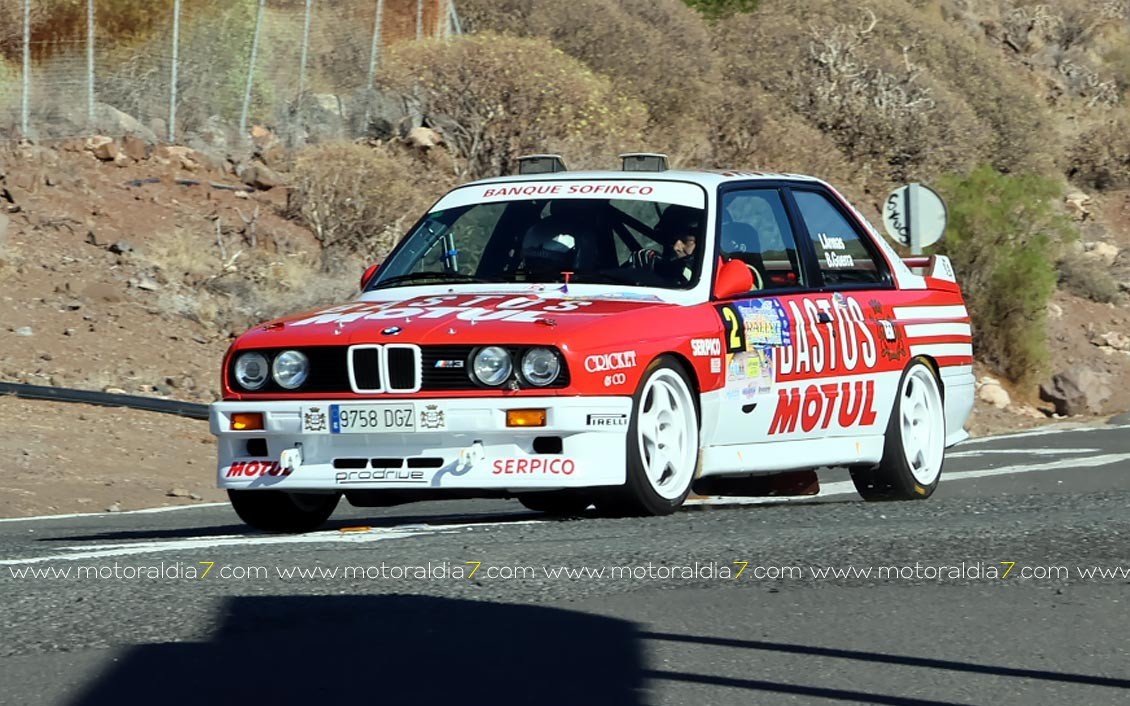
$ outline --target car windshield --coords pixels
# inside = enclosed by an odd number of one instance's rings
[[[382,268],[368,289],[378,289],[407,284],[454,283],[570,283],[685,289],[695,286],[701,269],[705,210],[680,204],[634,199],[553,198],[470,203],[443,209],[443,200],[407,237]]]

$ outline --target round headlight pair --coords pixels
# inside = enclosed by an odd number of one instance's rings
[[[472,362],[472,371],[475,378],[484,385],[497,386],[504,384],[512,375],[514,367],[511,355],[506,349],[496,346],[481,348],[475,355]],[[522,356],[521,365],[522,377],[528,382],[536,386],[542,387],[552,384],[560,374],[561,366],[560,359],[556,352],[547,348],[531,348]]]
[[[301,386],[309,376],[309,362],[307,356],[299,351],[287,350],[277,355],[269,365],[266,356],[260,353],[245,353],[237,358],[234,368],[235,381],[243,388],[250,391],[258,390],[266,384],[269,372],[276,384],[285,389],[292,390]]]

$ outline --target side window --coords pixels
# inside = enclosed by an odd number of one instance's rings
[[[812,241],[826,285],[880,283],[884,278],[884,269],[865,244],[859,231],[836,207],[826,195],[812,191],[793,190],[793,195]]]
[[[755,189],[724,193],[722,202],[719,253],[727,259],[737,259],[746,263],[755,273],[755,285],[762,289],[799,287],[804,284],[798,258],[795,239],[780,192],[775,189]]]

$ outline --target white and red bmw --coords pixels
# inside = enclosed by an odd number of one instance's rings
[[[562,171],[485,180],[458,187],[440,199],[379,267],[366,271],[360,296],[348,303],[258,325],[234,342],[223,363],[224,399],[211,407],[211,429],[219,438],[218,478],[244,522],[277,532],[313,529],[328,519],[343,493],[354,505],[371,506],[427,497],[504,496],[545,512],[574,512],[593,504],[606,511],[660,515],[677,509],[691,492],[813,492],[816,466],[845,466],[865,499],[913,499],[931,496],[939,480],[945,447],[962,440],[974,397],[970,320],[948,259],[940,257],[904,262],[865,219],[830,186],[810,177],[761,173],[664,171],[576,172]]]

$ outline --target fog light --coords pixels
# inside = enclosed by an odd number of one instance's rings
[[[514,410],[507,410],[506,417],[506,423],[508,427],[546,427],[547,413],[545,409],[516,409]]]
[[[230,427],[232,431],[243,431],[264,430],[264,421],[262,413],[233,413],[230,419]]]

